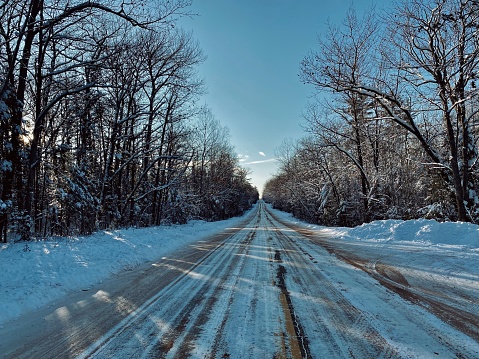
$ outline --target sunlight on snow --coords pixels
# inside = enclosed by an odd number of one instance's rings
[[[113,302],[110,297],[110,295],[109,293],[102,290],[100,290],[92,296],[94,298],[99,301],[106,303],[111,303]]]
[[[58,317],[63,321],[66,321],[70,319],[70,313],[67,307],[63,306],[63,307],[58,308],[55,312]]]
[[[128,300],[122,296],[120,296],[115,300],[116,306],[116,311],[124,315],[127,315],[132,312],[136,310],[138,307]]]
[[[85,300],[81,300],[77,302],[76,302],[74,307],[77,308],[82,308],[86,306],[88,302]]]
[[[152,266],[159,267],[164,267],[171,270],[176,270],[196,279],[202,279],[207,280],[211,279],[209,277],[199,273],[192,271],[186,270],[182,268],[170,264],[162,263],[156,263]]]

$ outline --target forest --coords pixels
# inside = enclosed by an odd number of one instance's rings
[[[192,34],[184,31],[176,24],[179,17],[188,15],[189,0],[157,1],[121,1],[5,0],[0,6],[0,242],[57,236],[88,234],[100,229],[136,226],[140,227],[185,222],[191,219],[220,220],[241,214],[258,200],[258,191],[248,181],[248,171],[239,166],[238,158],[230,142],[228,129],[222,126],[207,106],[197,104],[205,88],[195,69],[205,58]]]
[[[330,24],[328,33],[319,35],[317,46],[306,55],[300,65],[300,79],[312,88],[312,98],[303,114],[307,135],[299,141],[285,141],[278,151],[280,170],[266,185],[263,196],[277,208],[293,213],[297,217],[316,224],[353,226],[374,220],[428,218],[445,221],[479,222],[479,168],[478,157],[479,123],[478,85],[479,71],[479,1],[469,0],[403,0],[390,10],[379,12],[373,8],[361,17],[351,8],[341,24]]]

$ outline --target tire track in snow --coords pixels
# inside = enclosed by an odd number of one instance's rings
[[[227,308],[223,307],[218,303],[213,315],[208,323],[209,332],[205,329],[197,341],[198,350],[191,355],[196,358],[284,358],[280,354],[287,351],[281,349],[282,332],[284,331],[284,323],[283,314],[279,301],[279,290],[273,283],[275,269],[271,244],[272,239],[269,232],[264,227],[264,212],[260,209],[258,222],[259,226],[252,242],[248,243],[250,249],[244,254],[245,259],[240,270],[234,274],[237,280],[231,292],[225,301],[228,303]]]
[[[207,305],[212,293],[231,268],[231,261],[236,258],[232,255],[237,249],[236,243],[242,238],[242,233],[237,232],[221,243],[187,271],[179,278],[159,292],[141,307],[86,350],[79,358],[108,358],[116,352],[126,352],[137,357],[149,358],[151,352],[156,352],[153,357],[157,357],[158,351],[163,358],[174,347],[176,339],[190,326],[190,318],[196,316]],[[166,269],[176,269],[175,260],[164,259],[158,264]],[[183,302],[176,302],[174,298],[183,298]],[[214,304],[210,300],[209,305]]]
[[[476,358],[478,353],[478,346],[471,347],[466,344],[468,340],[459,332],[457,332],[446,324],[435,320],[425,310],[434,311],[426,307],[419,301],[404,300],[394,288],[404,284],[405,279],[401,280],[400,275],[389,273],[397,282],[379,275],[374,275],[370,281],[383,285],[387,291],[378,290],[374,298],[366,291],[358,291],[359,298],[351,294],[351,283],[347,289],[338,280],[341,269],[347,267],[336,264],[331,267],[332,261],[328,265],[314,264],[318,267],[317,275],[322,274],[324,278],[319,281],[325,284],[329,282],[333,288],[338,288],[344,295],[342,300],[337,297],[336,301],[342,306],[344,302],[351,307],[351,301],[357,304],[365,304],[355,308],[351,312],[353,319],[355,310],[361,322],[367,321],[366,327],[361,329],[366,338],[373,337],[375,342],[379,338],[379,346],[383,346],[382,341],[387,341],[387,347],[393,350],[384,354],[391,357],[428,356],[467,358]],[[324,258],[322,247],[346,263],[353,265],[358,271],[364,271],[370,275],[370,271],[366,270],[368,263],[357,263],[355,254],[344,251],[336,244],[332,245],[327,238],[320,239],[318,235],[311,235],[310,231],[286,223],[282,224],[290,231],[285,231],[292,241],[283,241],[297,247],[304,253],[312,253],[309,258],[314,262],[313,258],[322,256]],[[361,280],[361,276],[355,276],[359,287],[364,287],[368,281]],[[374,302],[378,303],[377,307],[366,304],[368,296]],[[275,222],[280,222],[273,215],[269,213]],[[301,256],[293,260],[298,264]],[[385,279],[389,281],[389,286],[385,284]],[[411,289],[404,285],[403,290]],[[404,322],[409,324],[404,328]],[[306,290],[312,286],[305,286]],[[468,312],[469,316],[474,315]],[[372,327],[373,332],[369,332]]]
[[[283,255],[284,262],[290,274],[287,281],[290,289],[295,288],[295,293],[291,294],[292,303],[297,303],[297,307],[301,308],[303,312],[296,312],[302,322],[307,325],[308,330],[306,340],[314,344],[314,349],[310,349],[318,358],[347,357],[370,358],[399,358],[398,354],[369,323],[358,309],[345,299],[341,292],[318,270],[315,258],[298,243],[297,233],[289,231],[268,213],[268,220],[271,226],[276,229]]]
[[[230,290],[227,294],[224,300],[227,304],[221,314],[216,317],[222,320],[216,325],[212,323],[212,327],[216,327],[215,335],[213,343],[211,343],[211,353],[207,355],[210,358],[216,358],[222,350],[223,352],[223,356],[228,356],[227,350],[225,350],[227,346],[223,339],[222,334],[224,333],[228,319],[233,315],[232,308],[235,298],[235,294],[234,290]],[[240,273],[244,271],[246,260],[246,255],[244,259],[236,272],[232,275],[234,278],[234,284],[229,288],[238,288],[240,279]],[[256,235],[256,231],[260,222],[260,217],[258,217],[255,227],[255,231],[244,243],[248,250],[243,254],[247,255],[249,252],[249,247]],[[252,313],[256,313],[256,297],[251,302],[250,309]]]
[[[218,300],[207,323],[202,332],[196,340],[196,350],[190,353],[192,358],[302,358],[292,323],[292,335],[288,335],[288,318],[285,314],[289,314],[289,322],[293,322],[285,299],[282,304],[280,297],[285,295],[276,284],[276,279],[278,262],[273,259],[273,247],[277,247],[275,232],[266,227],[265,213],[260,204],[259,217],[258,221],[259,227],[255,228],[254,240],[247,243],[249,249],[239,256],[244,256],[245,260],[234,274],[236,281],[229,294],[224,293],[223,300]],[[297,350],[293,348],[295,341]]]
[[[238,248],[233,260],[229,263],[225,271],[218,275],[218,283],[213,286],[213,292],[209,294],[204,306],[196,308],[197,315],[191,324],[189,328],[181,327],[174,331],[176,335],[175,339],[178,343],[177,347],[168,354],[160,347],[152,351],[151,358],[178,358],[187,357],[194,347],[194,341],[200,333],[201,327],[208,322],[212,311],[215,306],[220,299],[221,292],[227,292],[227,289],[236,287],[238,275],[234,274],[240,272],[244,267],[244,255],[248,253],[249,249],[249,245],[253,240],[256,234],[256,229],[259,225],[257,220],[254,228],[247,234],[246,239],[237,244]],[[229,296],[228,303],[231,303],[234,292],[229,290]],[[230,283],[234,280],[234,284]]]
[[[160,288],[145,295],[135,311],[96,342],[80,358],[92,357],[99,358],[122,357],[149,358],[336,358],[379,358],[444,357],[475,358],[478,351],[463,346],[460,337],[445,323],[431,321],[431,315],[421,308],[404,300],[356,267],[339,260],[300,231],[279,221],[260,203],[256,212],[236,232],[197,247],[196,253],[184,250],[185,257],[165,258],[156,264],[155,270],[145,271],[143,280],[152,284],[151,274],[163,278]],[[403,279],[393,268],[382,268],[383,276],[407,285],[407,278]],[[172,278],[169,284],[164,278]]]
[[[323,247],[330,253],[334,255],[339,259],[352,265],[365,272],[385,287],[396,293],[406,300],[427,310],[455,328],[479,342],[479,315],[474,312],[477,308],[473,303],[477,303],[476,299],[444,283],[432,280],[424,281],[419,277],[413,277],[409,280],[414,280],[414,284],[410,285],[409,281],[401,271],[406,271],[411,275],[407,263],[401,263],[400,267],[389,264],[387,258],[372,259],[362,253],[354,253],[354,244],[352,248],[349,243],[342,243],[346,246],[339,246],[337,242],[323,239],[320,234],[291,224],[284,224]]]

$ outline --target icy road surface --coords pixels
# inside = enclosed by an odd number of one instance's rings
[[[404,253],[405,248],[367,245],[360,242],[348,243],[331,238],[331,232],[309,230],[280,219],[260,201],[255,211],[237,228],[228,228],[222,233],[206,241],[198,242],[154,263],[121,273],[111,280],[97,287],[70,297],[68,302],[59,301],[46,308],[7,324],[0,332],[2,356],[8,358],[479,358],[479,292],[477,278],[452,278],[428,271],[421,263],[421,253]]]

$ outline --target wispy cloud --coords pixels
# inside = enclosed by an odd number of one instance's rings
[[[264,152],[260,151],[259,153],[258,151],[259,155],[264,156],[266,156]]]
[[[248,162],[246,163],[242,163],[242,165],[249,165],[265,163],[273,162],[277,162],[277,160],[276,158],[272,158],[272,159],[261,160]]]

